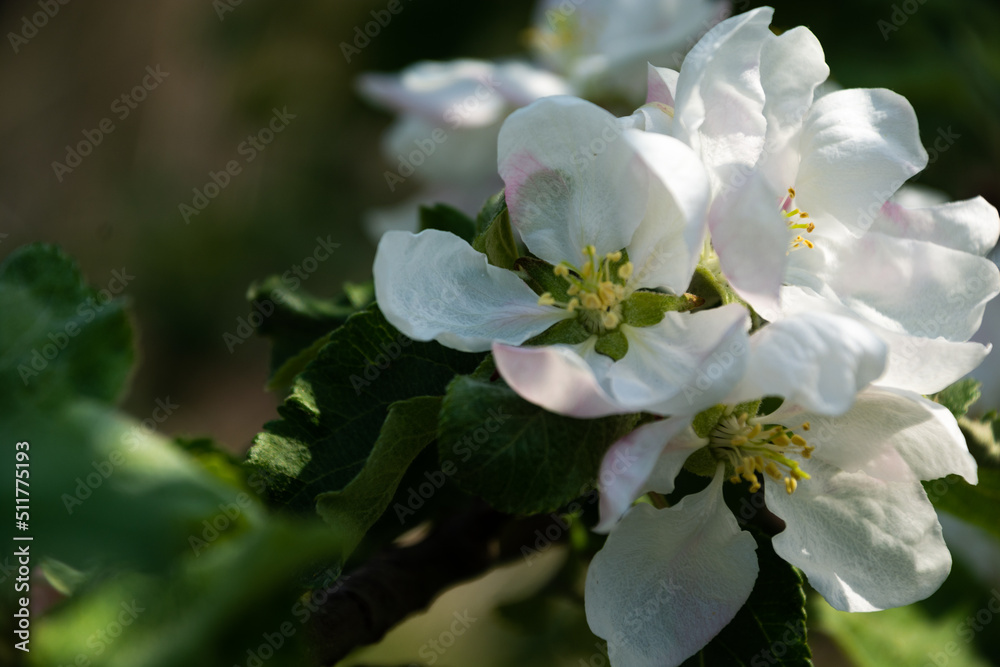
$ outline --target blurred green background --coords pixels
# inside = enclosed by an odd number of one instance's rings
[[[275,416],[276,398],[265,391],[268,345],[253,337],[229,350],[224,340],[250,312],[244,296],[251,281],[287,270],[312,254],[319,236],[341,245],[303,284],[303,289],[326,296],[338,292],[343,281],[367,279],[375,249],[360,226],[364,210],[401,201],[417,187],[410,181],[391,194],[385,184],[378,140],[392,118],[357,98],[354,79],[364,71],[395,71],[416,60],[508,56],[524,53],[523,36],[534,2],[471,3],[460,0],[403,0],[404,11],[348,63],[341,48],[386,0],[279,3],[176,0],[135,3],[113,0],[101,3],[68,2],[15,53],[8,34],[21,32],[23,17],[40,11],[37,2],[0,2],[0,21],[5,39],[0,49],[0,259],[21,244],[39,240],[58,243],[79,261],[90,283],[101,288],[119,271],[134,275],[124,292],[130,298],[140,334],[141,361],[125,408],[140,420],[149,416],[160,398],[181,406],[159,427],[167,434],[210,434],[234,450],[243,451],[264,422]],[[855,0],[833,3],[776,2],[775,28],[807,25],[821,39],[835,80],[845,87],[888,87],[906,96],[916,108],[925,145],[930,148],[942,133],[955,139],[917,180],[958,199],[980,194],[1000,206],[1000,5],[993,0],[866,2]],[[267,124],[277,107],[296,118],[187,225],[178,208],[238,154],[238,145]],[[72,173],[54,174],[52,162],[66,162],[66,145],[76,145],[106,117],[115,127]],[[145,78],[147,66],[170,74],[122,120],[111,105]],[[579,626],[578,610],[565,612],[567,627]],[[822,653],[825,640],[817,634],[815,648]],[[473,664],[453,653],[454,664]],[[391,652],[371,659],[397,659]],[[736,3],[740,11],[759,5]]]

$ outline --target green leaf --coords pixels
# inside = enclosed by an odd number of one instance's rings
[[[122,299],[113,298],[112,289],[128,281],[127,269],[117,272],[124,279],[108,278],[108,288],[99,291],[87,286],[76,264],[57,247],[44,244],[33,244],[15,249],[0,265],[0,402],[6,413],[23,404],[54,405],[74,397],[93,399],[111,405],[124,393],[135,356],[131,328]]]
[[[317,494],[343,489],[364,467],[393,403],[415,397],[441,395],[455,374],[468,373],[475,369],[484,355],[458,352],[432,342],[424,343],[412,341],[390,325],[375,305],[353,316],[341,327],[331,334],[330,341],[295,380],[289,396],[279,410],[280,420],[269,422],[255,440],[247,463],[263,477],[270,503],[298,512],[313,513]]]
[[[647,291],[636,291],[622,303],[622,319],[624,323],[637,327],[646,327],[660,323],[667,311],[687,311],[702,304],[703,300],[698,297],[687,295],[676,296]]]
[[[616,330],[607,332],[599,336],[595,345],[595,349],[597,352],[605,355],[616,361],[618,361],[625,357],[628,350],[628,340],[622,331]]]
[[[969,409],[981,396],[981,383],[971,378],[966,378],[955,383],[935,395],[933,399],[949,409],[957,419],[965,416]]]
[[[263,316],[261,324],[257,327],[257,333],[272,342],[271,371],[268,388],[274,390],[289,386],[295,375],[302,371],[326,342],[331,331],[342,325],[351,315],[370,304],[374,298],[374,288],[372,283],[361,284],[345,283],[343,293],[335,299],[320,298],[298,289],[298,279],[289,274],[282,276],[271,276],[251,285],[247,294],[248,300],[255,304],[254,309]]]
[[[490,264],[513,271],[517,259],[520,255],[512,231],[508,212],[505,205],[483,232],[478,235],[472,243],[473,248],[486,255]]]
[[[93,667],[216,667],[224,665],[266,664],[270,667],[298,667],[309,662],[304,648],[311,608],[299,598],[302,591],[298,583],[303,573],[322,566],[341,550],[341,538],[326,526],[270,520],[266,525],[198,558],[181,562],[168,579],[126,575],[110,579],[84,597],[70,600],[34,621],[29,664],[39,667],[87,664]]]
[[[922,482],[928,497],[936,508],[950,513],[985,530],[1000,539],[1000,522],[996,521],[1000,514],[1000,469],[980,467],[978,471],[978,484],[974,486],[955,474],[938,480]]]
[[[403,476],[421,450],[436,439],[438,419],[442,397],[418,397],[392,404],[377,440],[365,465],[358,474],[343,490],[324,493],[317,496],[317,511],[324,520],[345,536],[345,559],[389,505]]]
[[[427,206],[419,206],[419,230],[432,229],[449,232],[471,243],[476,234],[476,229],[474,221],[460,211],[446,204],[437,204],[431,207]]]
[[[774,553],[770,538],[753,528],[752,533],[758,545],[757,554],[760,571],[752,592],[747,602],[728,625],[703,649],[683,663],[681,667],[699,667],[709,665],[731,665],[735,667],[757,667],[761,665],[776,665],[780,667],[811,667],[811,653],[806,640],[806,613],[802,574]]]
[[[973,648],[954,629],[964,627],[971,634],[971,629],[966,623],[966,610],[953,610],[942,616],[930,616],[917,604],[883,611],[860,614],[837,611],[823,600],[818,600],[814,610],[817,614],[817,628],[831,637],[857,667],[944,665],[951,667],[987,667],[994,663],[977,656]]]
[[[458,468],[452,479],[465,491],[483,498],[498,510],[513,513],[534,513],[554,510],[593,488],[602,456],[611,444],[634,428],[638,416],[628,415],[589,420],[582,420],[553,414],[522,399],[501,381],[490,382],[470,377],[458,377],[449,385],[442,408],[439,435],[439,452],[442,462],[453,462]]]
[[[202,534],[203,522],[236,503],[237,513],[227,524],[234,529],[252,524],[261,510],[238,488],[221,482],[180,449],[136,421],[117,412],[110,404],[123,390],[133,357],[130,325],[120,302],[105,300],[85,285],[74,263],[52,246],[34,245],[16,250],[0,267],[0,307],[3,313],[0,335],[8,365],[3,370],[4,411],[0,412],[0,438],[23,456],[25,477],[7,476],[0,481],[0,494],[13,499],[17,490],[31,499],[27,533],[34,538],[32,554],[57,560],[76,570],[121,563],[152,570],[165,567],[175,555],[189,550],[189,536]],[[44,375],[25,385],[16,375],[17,359],[44,340],[62,340],[59,335],[67,337],[65,347],[38,372]],[[166,397],[154,413],[160,421],[169,418],[176,406]]]

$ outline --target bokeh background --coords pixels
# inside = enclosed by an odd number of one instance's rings
[[[40,11],[36,1],[0,3],[0,146],[0,259],[18,246],[33,241],[56,242],[79,261],[90,283],[101,288],[119,271],[135,276],[126,287],[140,334],[141,361],[125,409],[141,420],[149,416],[159,398],[180,406],[159,428],[168,435],[211,435],[235,451],[244,451],[263,423],[275,416],[276,397],[266,392],[268,345],[254,336],[230,349],[225,340],[251,312],[244,296],[251,281],[288,270],[312,254],[319,236],[341,246],[303,282],[302,289],[321,295],[335,295],[345,280],[367,280],[375,248],[361,226],[365,210],[402,201],[418,187],[414,179],[389,192],[378,140],[392,118],[359,99],[355,79],[365,71],[395,71],[418,60],[522,55],[533,4],[530,0],[472,4],[463,0],[402,0],[404,10],[348,62],[341,48],[386,0],[276,2],[223,0],[69,1],[28,42],[12,46],[10,34],[23,32],[23,18]],[[993,0],[791,2],[774,2],[777,28],[807,25],[821,39],[836,82],[846,87],[888,87],[906,96],[916,109],[926,147],[940,136],[953,138],[916,182],[959,199],[980,194],[1000,206],[1000,5]],[[205,209],[186,223],[179,209],[230,160],[239,158],[238,145],[267,124],[276,108],[296,117]],[[53,163],[109,117],[115,127],[72,172],[56,175]],[[112,107],[116,99],[142,82],[149,66],[170,74],[122,120]],[[453,664],[473,664],[452,653]],[[744,10],[761,3],[736,3]]]

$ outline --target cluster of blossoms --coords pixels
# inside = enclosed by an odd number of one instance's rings
[[[366,222],[369,231],[376,238],[389,229],[416,230],[420,203],[446,203],[468,213],[475,213],[482,201],[503,186],[496,174],[498,132],[509,113],[545,96],[572,95],[608,104],[623,102],[629,110],[642,100],[647,62],[679,66],[681,58],[700,36],[730,13],[728,0],[538,0],[532,25],[525,32],[532,58],[507,59],[499,62],[466,59],[446,62],[421,61],[396,74],[370,73],[359,78],[359,92],[374,103],[400,115],[383,139],[383,152],[394,169],[383,174],[390,191],[413,175],[423,188],[407,202],[369,212]]]
[[[927,163],[913,111],[905,99],[885,89],[816,92],[829,73],[819,42],[805,27],[774,35],[769,26],[773,10],[763,8],[725,20],[695,44],[679,71],[649,67],[647,102],[623,119],[589,102],[569,96],[544,98],[510,115],[499,132],[498,159],[510,220],[529,254],[511,270],[495,266],[469,244],[446,231],[389,232],[381,239],[374,267],[377,301],[388,320],[408,336],[467,351],[492,351],[500,376],[523,398],[556,413],[584,418],[636,412],[656,416],[612,446],[605,460],[598,530],[610,535],[587,572],[586,609],[591,629],[606,640],[613,665],[677,665],[698,651],[731,620],[749,597],[757,576],[756,540],[741,527],[722,498],[726,482],[762,491],[767,510],[785,523],[772,544],[837,610],[872,611],[908,604],[933,593],[950,571],[951,559],[921,481],[954,474],[976,484],[977,467],[951,412],[925,397],[959,380],[983,360],[989,347],[968,341],[980,325],[985,304],[1000,291],[1000,271],[984,257],[1000,235],[998,211],[980,198],[910,210],[891,196]],[[706,487],[665,508],[635,501],[648,494],[670,494],[683,467],[710,479]],[[633,614],[651,590],[664,590],[669,599],[641,618]],[[780,397],[780,407],[763,415],[763,398]],[[633,463],[623,472],[614,462],[625,452]]]

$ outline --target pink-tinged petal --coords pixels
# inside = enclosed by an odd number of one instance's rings
[[[920,208],[907,208],[893,201],[885,203],[874,221],[870,231],[898,237],[924,241],[956,250],[982,256],[987,254],[996,244],[1000,233],[1000,218],[996,208],[980,197],[967,200],[952,202]]]
[[[576,351],[564,346],[524,347],[512,347],[498,344],[493,346],[493,353],[499,373],[513,390],[526,400],[558,414],[581,418],[593,418],[633,411],[623,407],[601,387],[590,365]]]
[[[485,255],[476,251],[463,240],[452,234],[436,230],[426,230],[417,235],[396,231],[387,232],[379,243],[373,269],[377,302],[380,309],[390,323],[410,338],[422,341],[435,340],[451,348],[469,352],[488,351],[493,341],[517,345],[540,333],[567,316],[566,311],[549,306],[539,306],[537,295],[513,273],[488,264]]]
[[[786,527],[772,542],[776,553],[805,573],[811,585],[822,594],[833,607],[845,611],[875,611],[905,605],[926,598],[938,588],[950,571],[951,561],[936,515],[919,481],[915,479],[895,482],[876,479],[862,472],[846,472],[813,459],[802,466],[812,477],[799,483],[796,491],[789,496],[781,484],[765,483],[765,496],[768,509],[785,521]]]
[[[655,667],[678,665],[707,644],[732,619],[751,594],[758,572],[755,540],[741,529],[722,499],[723,474],[721,468],[706,490],[685,497],[675,507],[659,510],[642,503],[630,510],[610,535],[605,545],[589,565],[585,591],[585,604],[588,623],[595,634],[607,640],[610,662],[616,666]]]
[[[710,198],[709,177],[700,161],[691,149],[678,140],[671,137],[627,129],[623,137],[633,147],[653,176],[649,190],[649,203],[646,214],[628,246],[629,257],[635,267],[632,283],[638,287],[664,289],[680,294],[686,290],[699,260],[707,227],[705,222]]]
[[[674,108],[674,98],[679,72],[665,67],[656,67],[652,64],[648,64],[646,104],[659,103]]]
[[[795,186],[797,193],[796,205],[816,217],[830,215],[858,234],[868,228],[883,206],[906,180],[927,166],[927,154],[920,141],[915,113],[909,103],[900,95],[884,89],[848,89],[830,93],[818,99],[806,115],[799,144],[801,160]]]
[[[573,97],[549,97],[515,112],[504,123],[499,136],[499,172],[506,185],[506,198],[512,221],[531,252],[554,265],[567,260],[577,265],[582,259],[582,248],[593,244],[599,254],[621,250],[629,243],[645,212],[647,195],[647,172],[631,148],[621,137],[622,127],[612,114],[591,103]]]
[[[812,411],[829,415],[843,414],[851,407],[858,392],[880,376],[885,369],[888,350],[886,343],[868,327],[853,319],[815,312],[799,314],[770,324],[750,337],[750,351],[747,372],[725,402],[736,403],[764,396],[781,396]]]
[[[691,453],[705,445],[707,441],[696,437],[690,428],[692,416],[682,417],[674,417],[645,424],[617,441],[604,456],[599,473],[600,487],[600,522],[593,530],[603,533],[609,532],[637,498],[652,490],[666,495],[674,489],[674,479]],[[651,482],[657,487],[652,489]]]

